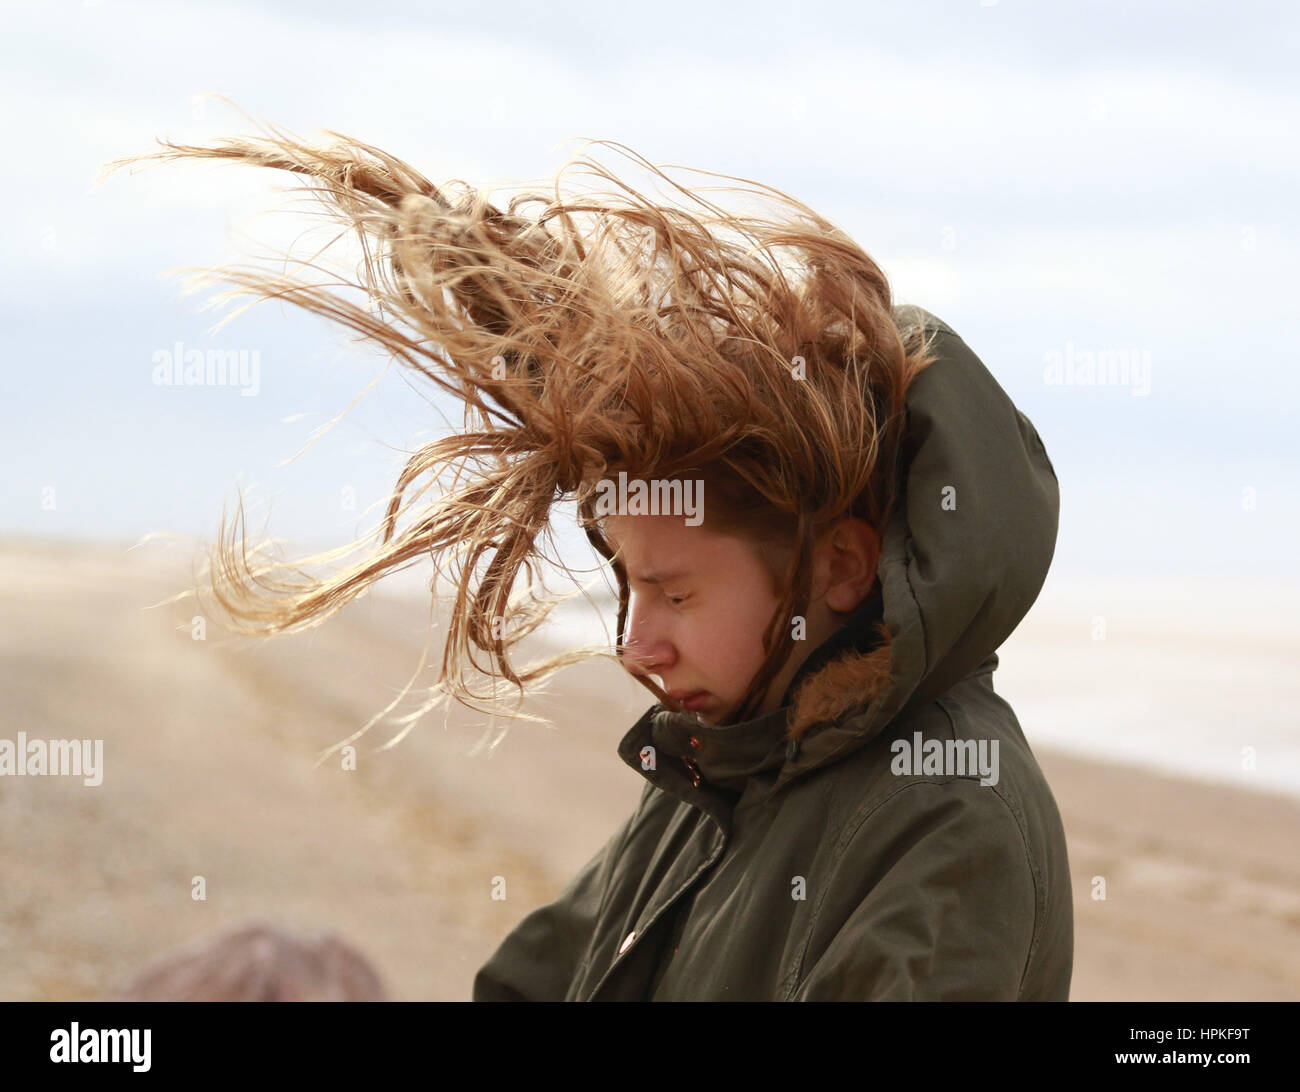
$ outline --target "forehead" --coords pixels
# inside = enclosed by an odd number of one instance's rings
[[[608,516],[604,522],[605,536],[632,579],[653,584],[669,577],[738,563],[745,551],[744,544],[731,536],[717,534],[701,525],[689,525],[681,515],[620,515]]]

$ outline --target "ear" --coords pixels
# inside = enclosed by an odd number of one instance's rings
[[[825,599],[827,606],[834,611],[846,614],[856,609],[869,595],[875,582],[881,549],[880,538],[868,522],[855,517],[845,517],[830,530],[826,544],[827,585]]]

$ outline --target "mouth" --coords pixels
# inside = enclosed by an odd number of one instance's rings
[[[669,697],[676,701],[686,709],[693,712],[699,710],[709,703],[710,697],[708,691],[684,691],[679,690],[667,692]]]

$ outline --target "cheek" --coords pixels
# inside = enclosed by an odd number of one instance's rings
[[[738,685],[750,677],[762,663],[761,623],[756,625],[752,619],[732,611],[724,611],[709,620],[709,624],[693,627],[690,639],[693,656],[698,663],[707,664],[712,671],[726,678],[733,685]]]

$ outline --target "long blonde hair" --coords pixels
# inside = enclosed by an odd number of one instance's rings
[[[202,271],[201,278],[235,285],[223,295],[284,299],[353,331],[465,405],[464,429],[423,446],[408,460],[390,496],[379,540],[361,562],[320,577],[303,570],[341,550],[286,562],[248,548],[240,511],[229,529],[224,516],[209,562],[210,587],[237,633],[267,635],[315,627],[388,573],[428,555],[455,577],[438,692],[476,709],[499,713],[501,676],[519,691],[571,662],[622,653],[628,594],[625,576],[592,510],[597,483],[625,471],[630,481],[694,476],[708,483],[707,521],[789,561],[775,582],[785,596],[763,640],[769,656],[736,713],[752,712],[792,649],[788,620],[806,611],[813,537],[843,515],[859,516],[881,531],[895,504],[906,386],[932,359],[923,331],[898,320],[884,272],[844,232],[786,193],[748,179],[700,171],[732,185],[688,188],[620,143],[593,140],[667,182],[680,200],[656,204],[587,153],[571,160],[556,175],[551,193],[523,192],[498,209],[485,192],[457,180],[438,186],[396,156],[333,131],[318,145],[265,125],[263,135],[194,146],[158,140],[163,151],[114,161],[107,170],[146,160],[221,159],[304,175],[331,218],[358,234],[366,255],[358,287],[376,304],[377,313],[317,284],[242,266]],[[543,621],[557,601],[532,594],[553,504],[575,499],[586,536],[616,572],[620,596],[616,648],[572,650],[518,670],[509,651]],[[613,187],[561,192],[573,167]],[[714,191],[745,197],[755,208],[728,211],[704,195]],[[450,470],[452,485],[427,502],[420,498]],[[465,665],[491,680],[486,694],[473,689]],[[520,572],[528,574],[528,594],[511,600]],[[664,704],[673,704],[649,678],[636,676]]]

